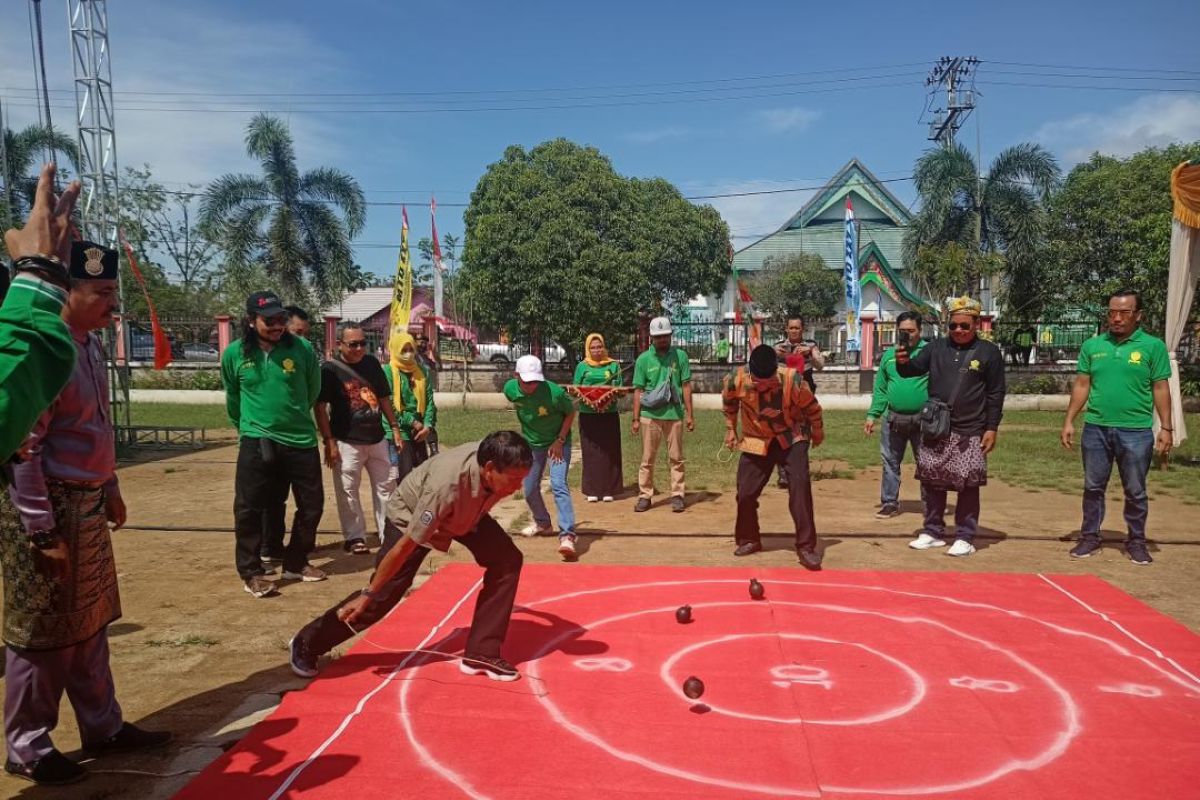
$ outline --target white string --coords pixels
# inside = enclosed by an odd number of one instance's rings
[[[735,451],[722,443],[719,447],[716,454],[716,460],[722,464],[730,464],[734,459],[735,455]],[[724,457],[724,453],[728,453],[728,457]]]
[[[408,648],[398,649],[375,642],[365,635],[360,641],[369,645],[383,652],[394,654],[422,654],[439,657],[443,659],[454,660],[481,665],[485,667],[490,666],[487,661],[466,656],[441,651],[416,648]],[[545,697],[550,693],[544,688],[530,692],[515,692],[521,694],[527,694],[537,697]],[[545,680],[539,677],[520,674],[524,679],[545,684]],[[360,631],[356,630],[349,621],[343,620],[344,623],[354,635],[359,635]],[[415,680],[419,678],[401,678],[398,680]],[[495,690],[501,690],[501,687],[492,687],[486,687]]]

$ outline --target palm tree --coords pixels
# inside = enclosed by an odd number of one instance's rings
[[[64,155],[76,173],[80,159],[78,147],[75,140],[57,129],[34,125],[17,132],[7,129],[3,130],[5,162],[2,166],[5,190],[0,199],[0,230],[22,223],[32,207],[38,178],[38,167],[45,158],[47,151],[55,151]]]
[[[263,177],[241,174],[224,175],[211,183],[201,203],[201,226],[222,243],[234,265],[260,264],[268,275],[279,282],[284,294],[302,298],[306,293],[306,276],[319,302],[330,303],[342,296],[352,282],[353,264],[351,241],[362,229],[365,221],[365,197],[355,179],[333,168],[319,168],[299,174],[292,139],[285,122],[265,114],[258,114],[249,122],[246,138],[247,155],[260,160]]]
[[[984,263],[1002,254],[1004,261],[1003,281],[1005,302],[1011,310],[1032,311],[1040,296],[1036,256],[1043,230],[1045,203],[1060,180],[1061,171],[1054,156],[1037,144],[1024,143],[1007,148],[995,158],[986,177],[980,175],[974,158],[961,143],[931,150],[918,160],[913,176],[921,207],[904,239],[904,253],[907,264],[917,264],[923,247],[956,244],[968,251],[964,288],[977,288]]]

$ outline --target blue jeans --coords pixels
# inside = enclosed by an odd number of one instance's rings
[[[881,505],[898,505],[901,480],[901,468],[906,448],[911,445],[914,461],[917,457],[921,441],[920,426],[915,424],[907,434],[898,433],[891,428],[890,414],[880,420],[880,449],[883,473],[881,483]]]
[[[1128,429],[1084,424],[1081,447],[1084,469],[1083,522],[1081,528],[1081,537],[1099,540],[1101,527],[1105,514],[1105,493],[1115,460],[1124,490],[1124,513],[1129,541],[1144,540],[1148,508],[1146,481],[1151,464],[1155,438],[1152,429]]]
[[[563,445],[563,460],[559,462],[550,462],[549,468],[551,488],[558,514],[560,532],[574,534],[576,522],[572,499],[567,482],[567,478],[571,454],[571,439],[569,436]],[[540,484],[548,460],[548,449],[533,448],[533,463],[523,485],[523,491],[535,523],[540,526],[549,526],[552,521],[541,494]]]

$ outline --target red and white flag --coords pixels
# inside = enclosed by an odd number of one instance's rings
[[[445,272],[436,224],[436,199],[431,197],[431,205],[432,252],[434,267],[440,272]]]
[[[149,294],[146,283],[136,261],[133,250],[121,231],[118,231],[118,239],[126,254],[131,270],[141,289],[147,304],[151,323],[152,338],[154,347],[154,370],[164,370],[172,361],[171,345],[169,340],[161,326],[152,300]]]

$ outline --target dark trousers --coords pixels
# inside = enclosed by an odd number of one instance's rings
[[[482,587],[478,596],[465,651],[467,655],[497,657],[507,632],[518,586],[524,556],[506,532],[489,516],[485,515],[473,532],[456,540],[466,547],[485,571]],[[418,546],[354,624],[355,631],[361,631],[383,618],[404,597],[430,549]],[[300,630],[296,637],[313,656],[326,653],[355,634],[337,617],[339,607],[360,595],[357,590]],[[383,546],[376,555],[376,566],[400,538],[399,532],[389,520]]]
[[[123,725],[122,712],[117,700],[110,665],[106,627],[86,640],[68,647],[50,650],[28,650],[7,645],[5,661],[5,697],[4,720],[8,759],[26,765],[47,756],[54,748],[50,735],[57,725],[62,695],[65,691],[74,709],[83,745],[97,744],[116,734]]]
[[[956,538],[970,542],[976,534],[980,512],[980,486],[964,488],[958,491],[955,512]],[[923,484],[925,507],[924,531],[939,539],[943,539],[946,531],[944,519],[947,503],[948,491],[928,484]]]
[[[264,530],[263,546],[260,554],[265,558],[270,558],[274,560],[282,560],[285,549],[286,517],[286,501],[265,510],[263,522]]]
[[[790,448],[784,449],[774,440],[765,456],[742,453],[738,466],[737,479],[735,538],[738,545],[750,542],[759,543],[761,539],[758,515],[759,498],[776,465],[786,465],[788,476],[788,497],[789,509],[795,528],[795,546],[798,551],[812,551],[817,546],[808,456],[808,441],[794,443]]]
[[[1084,426],[1081,441],[1081,447],[1084,469],[1083,520],[1080,533],[1086,538],[1099,539],[1101,526],[1105,515],[1105,493],[1115,461],[1124,491],[1124,517],[1127,527],[1127,540],[1144,540],[1148,511],[1147,478],[1151,466],[1155,438],[1152,429],[1126,429],[1090,424]]]
[[[320,459],[317,448],[292,448],[267,440],[243,437],[240,443],[235,479],[235,560],[239,575],[245,580],[264,573],[261,557],[265,536],[265,515],[268,510],[284,504],[289,485],[294,493],[296,507],[290,539],[283,553],[283,566],[286,571],[297,572],[303,569],[315,545],[317,529],[323,512],[324,495]]]

